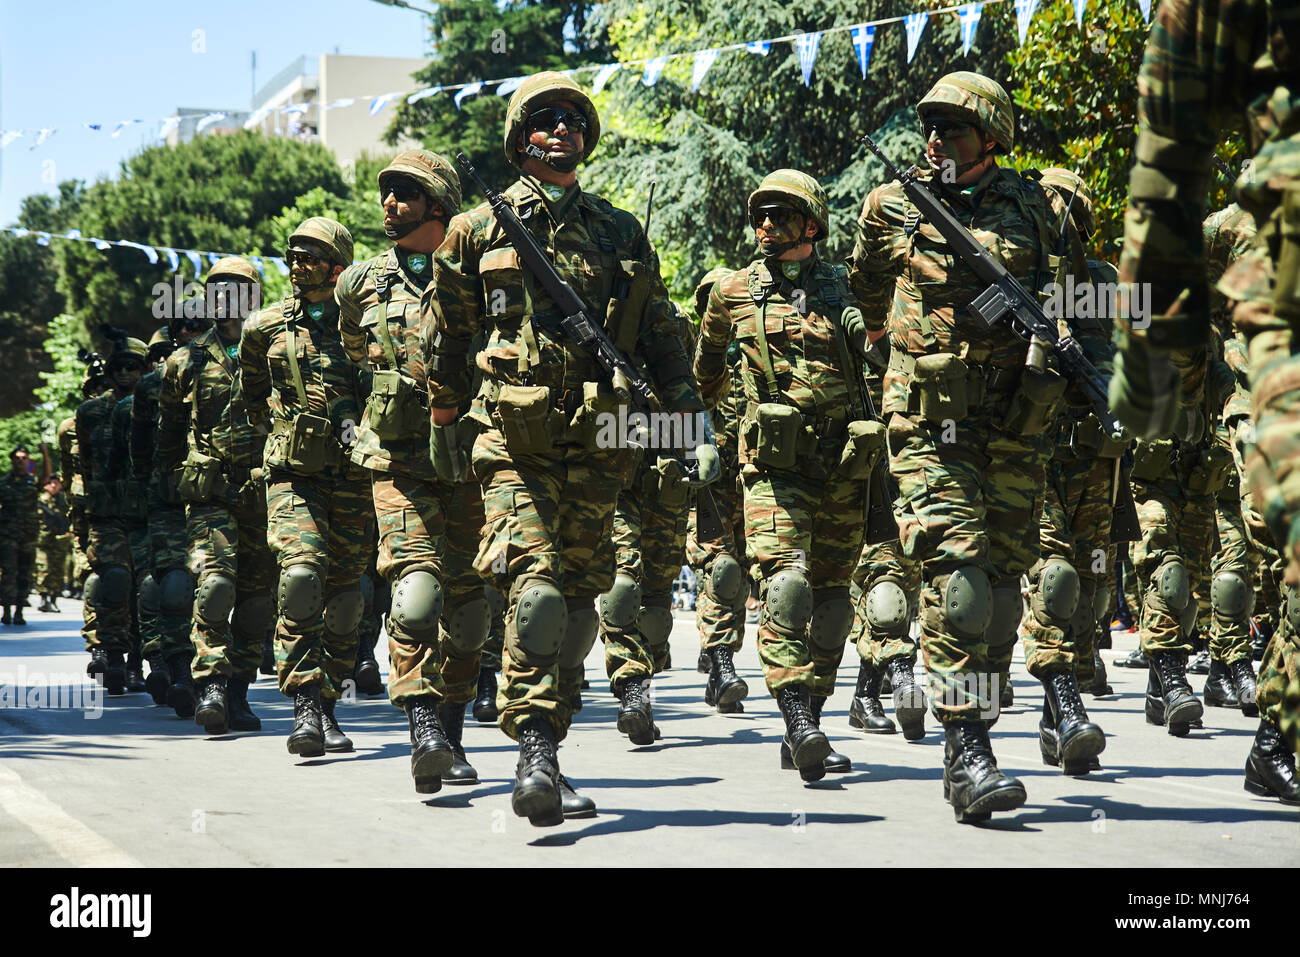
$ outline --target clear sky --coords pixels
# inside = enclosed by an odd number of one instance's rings
[[[22,197],[36,192],[55,192],[58,181],[73,178],[90,182],[115,175],[121,161],[156,140],[160,119],[183,107],[248,110],[251,92],[250,51],[256,51],[258,87],[301,54],[335,53],[376,56],[417,57],[428,55],[426,18],[414,11],[390,7],[368,0],[228,0],[216,5],[115,0],[111,4],[62,0],[4,0],[0,5],[0,130],[57,127],[59,131],[34,150],[30,133],[0,151],[0,225],[14,224]],[[144,119],[112,140],[111,129],[122,119]],[[84,121],[106,124],[101,133],[83,129]],[[428,0],[412,0],[414,6],[432,6]]]

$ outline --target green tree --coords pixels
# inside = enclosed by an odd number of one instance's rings
[[[19,444],[26,445],[34,457],[39,443],[46,442],[57,456],[55,441],[58,423],[73,413],[81,400],[81,382],[86,368],[77,358],[77,351],[89,344],[84,327],[76,317],[69,314],[61,314],[48,321],[48,332],[42,344],[42,354],[48,369],[40,371],[39,377],[44,383],[35,389],[36,405],[0,420],[0,449],[6,453]]]

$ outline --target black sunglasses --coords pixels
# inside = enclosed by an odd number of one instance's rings
[[[934,117],[925,120],[922,125],[923,135],[928,139],[931,133],[936,133],[942,139],[955,135],[961,135],[974,128],[972,124],[959,120],[942,117]]]
[[[770,219],[777,227],[785,229],[795,224],[796,220],[804,215],[801,212],[790,207],[775,205],[767,205],[756,208],[750,215],[750,225],[755,228],[761,227],[765,220]]]
[[[585,132],[588,127],[588,121],[586,116],[580,112],[560,107],[552,106],[537,110],[528,117],[528,125],[531,130],[540,130],[553,131],[562,123],[571,132]]]
[[[313,266],[324,262],[327,260],[302,250],[291,250],[286,253],[285,260],[291,267],[300,263],[307,266]]]
[[[414,183],[401,180],[388,180],[381,183],[379,188],[381,205],[390,192],[398,202],[409,202],[423,195],[423,191]]]

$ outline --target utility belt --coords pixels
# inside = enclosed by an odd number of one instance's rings
[[[876,460],[885,449],[885,430],[880,422],[801,412],[798,408],[780,403],[766,402],[749,407],[739,427],[751,462],[766,469],[803,470],[815,459],[828,472],[837,472],[841,477],[853,480],[864,480],[869,477]]]
[[[222,460],[191,449],[182,467],[177,488],[179,496],[184,502],[195,504],[222,502],[232,505],[248,504],[265,495],[263,468],[231,465]]]
[[[1129,476],[1135,481],[1147,483],[1175,480],[1189,493],[1199,495],[1216,495],[1228,486],[1236,475],[1235,461],[1230,450],[1216,443],[1199,450],[1180,448],[1173,438],[1153,441],[1139,441],[1135,450],[1134,464]]]
[[[907,412],[921,415],[927,422],[937,425],[960,421],[987,405],[1009,401],[1009,408],[1000,423],[1000,427],[1019,436],[1040,436],[1055,422],[1069,380],[1051,368],[1039,370],[1021,364],[997,366],[965,360],[955,354],[943,352],[916,357],[894,349],[889,358],[889,369],[903,372],[909,379]]]
[[[290,419],[273,417],[271,430],[264,455],[265,466],[281,468],[302,475],[311,475],[330,470],[340,470],[346,459],[346,452],[334,436],[334,426],[328,418],[303,412]]]

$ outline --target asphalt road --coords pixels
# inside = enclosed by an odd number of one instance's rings
[[[890,866],[1294,866],[1300,863],[1300,812],[1242,790],[1242,767],[1258,722],[1232,710],[1206,709],[1205,729],[1180,740],[1143,721],[1144,673],[1111,668],[1112,697],[1084,700],[1109,736],[1100,772],[1072,779],[1040,763],[1036,727],[1043,689],[1025,673],[1019,652],[1013,672],[1017,703],[994,729],[999,766],[1024,780],[1029,804],[981,826],[957,825],[941,793],[942,740],[930,718],[924,741],[861,734],[848,728],[846,713],[858,661],[850,648],[822,722],[836,749],[853,758],[853,772],[804,786],[796,773],[778,769],[781,717],[763,686],[751,636],[736,663],[752,689],[745,715],[719,716],[702,703],[704,677],[694,671],[698,642],[692,614],[679,612],[671,640],[675,667],[655,680],[654,705],[663,740],[637,749],[615,730],[616,700],[607,692],[599,642],[586,663],[592,686],[561,753],[563,771],[600,807],[598,817],[540,830],[513,816],[508,805],[517,749],[497,728],[467,721],[465,743],[482,783],[421,797],[411,787],[406,717],[380,697],[339,705],[340,722],[356,743],[356,753],[298,761],[283,746],[291,725],[291,705],[265,677],[250,689],[250,702],[265,724],[262,733],[211,738],[142,694],[109,699],[91,694],[79,633],[80,604],[64,599],[62,615],[31,614],[28,629],[0,628],[0,746],[0,866],[409,865]],[[1123,635],[1106,657],[1132,649],[1136,637]]]

